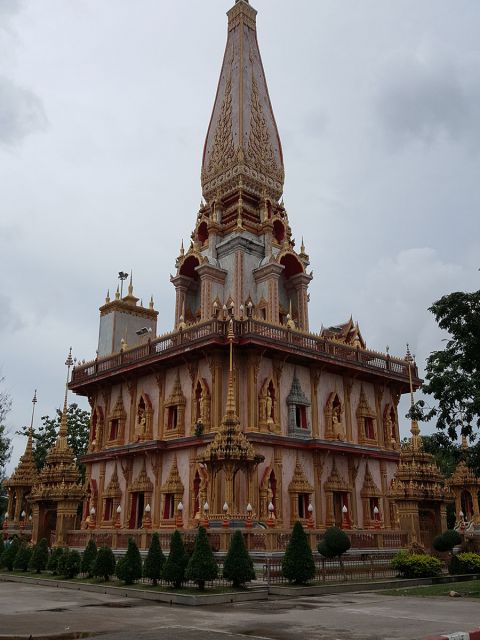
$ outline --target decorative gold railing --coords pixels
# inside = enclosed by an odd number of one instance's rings
[[[289,329],[281,325],[276,325],[251,318],[234,321],[234,331],[237,341],[241,343],[253,342],[264,346],[269,345],[276,348],[291,349],[311,357],[314,356],[323,361],[349,364],[372,371],[390,373],[408,379],[408,362],[402,359],[392,357],[388,354],[353,347],[323,338],[319,335]],[[226,343],[228,320],[212,319],[162,336],[137,347],[76,366],[73,371],[71,385],[75,387],[108,373],[139,363],[146,363],[173,356],[188,349],[209,344],[214,339],[221,344]],[[418,376],[417,367],[412,365],[412,374],[415,380]]]

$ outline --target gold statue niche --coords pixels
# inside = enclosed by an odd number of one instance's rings
[[[258,400],[259,400],[259,425],[260,431],[268,431],[278,433],[280,432],[279,407],[278,398],[278,386],[276,385],[273,377],[268,377],[265,380],[261,388]]]
[[[331,392],[324,407],[325,425],[325,438],[328,439],[344,441],[347,439],[344,416],[344,408],[337,392]]]

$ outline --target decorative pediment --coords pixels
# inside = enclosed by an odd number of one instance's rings
[[[126,412],[124,407],[122,390],[120,388],[120,391],[116,402],[113,408],[110,419],[126,420]]]
[[[146,469],[146,461],[144,457],[143,460],[142,468],[139,474],[135,480],[132,484],[131,488],[131,492],[137,492],[150,494],[153,493],[153,484],[148,475]]]
[[[309,482],[302,467],[297,456],[297,458],[293,476],[288,488],[289,493],[314,493],[314,488]]]
[[[180,372],[178,368],[177,370],[176,377],[174,383],[172,391],[165,404],[166,407],[173,406],[186,406],[186,399],[183,393],[180,378]]]
[[[341,492],[348,492],[350,489],[348,482],[341,476],[337,468],[335,459],[333,459],[332,468],[331,472],[324,486],[326,491]]]
[[[184,492],[184,486],[181,480],[177,464],[177,459],[175,455],[166,481],[161,488],[161,493],[169,493],[182,496]]]
[[[381,493],[374,481],[369,468],[368,461],[366,464],[364,481],[363,486],[361,492],[361,497],[364,498],[373,497],[377,497],[381,496]]]
[[[376,414],[370,407],[368,403],[364,389],[362,384],[360,391],[359,403],[357,409],[357,413],[356,411],[357,418],[361,418],[365,417],[376,418]]]
[[[117,463],[115,463],[114,469],[109,483],[105,491],[104,496],[106,498],[120,498],[122,494],[119,482],[117,468]]]

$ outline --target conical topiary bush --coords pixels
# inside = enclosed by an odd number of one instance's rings
[[[312,552],[308,540],[307,536],[300,522],[298,520],[293,527],[292,534],[283,559],[282,566],[282,572],[284,577],[290,582],[296,584],[306,584],[315,577],[315,566]]]
[[[244,537],[238,529],[232,537],[227,555],[225,559],[223,570],[223,577],[227,580],[231,581],[234,587],[238,588],[255,579],[255,573],[253,563],[245,544]]]
[[[194,550],[187,567],[186,574],[186,579],[196,583],[201,591],[204,591],[206,581],[214,580],[218,575],[218,566],[212,551],[205,528],[200,526],[195,541]]]
[[[153,533],[151,542],[147,556],[144,563],[144,577],[148,578],[152,581],[154,586],[157,585],[158,581],[162,576],[162,572],[165,562],[165,558],[160,545],[159,536],[157,532]]]
[[[188,560],[180,533],[176,530],[172,535],[170,545],[170,552],[163,569],[163,576],[164,580],[171,584],[176,588],[180,588],[185,579],[185,572]]]

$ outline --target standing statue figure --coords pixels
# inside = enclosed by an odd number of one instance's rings
[[[268,424],[273,422],[273,401],[269,391],[267,394],[266,403],[266,414]]]
[[[342,423],[339,418],[339,413],[334,412],[332,418],[332,428],[334,437],[339,440],[345,440],[346,437],[345,430]]]

